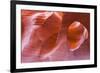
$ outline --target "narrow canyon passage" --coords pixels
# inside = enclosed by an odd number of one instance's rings
[[[90,51],[90,33],[89,35],[90,29],[90,18],[88,13],[82,13],[62,12],[44,11],[25,10],[24,10],[21,11],[22,27],[22,49],[21,54],[22,52],[21,59],[22,63],[38,62],[53,61],[59,61],[76,60],[82,60],[89,59]]]

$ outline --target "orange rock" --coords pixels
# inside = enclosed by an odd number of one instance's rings
[[[46,20],[43,26],[40,29],[37,30],[37,34],[38,36],[43,41],[49,38],[49,37],[51,37],[53,34],[58,33],[61,30],[61,26],[62,26],[62,16],[61,13],[58,12],[59,13],[55,12]],[[56,14],[58,14],[58,16]],[[57,13],[55,14],[55,13]],[[58,17],[58,16],[60,16]],[[59,18],[60,17],[60,18]]]
[[[25,34],[22,38],[22,50],[23,48],[22,52],[22,56],[27,57],[31,57],[34,53],[34,55],[41,56],[41,57],[47,54],[48,53],[49,53],[53,50],[56,45],[57,35],[60,30],[61,30],[62,22],[62,13],[58,12],[41,12],[35,13],[31,15],[31,13],[30,11],[28,16],[28,12],[25,13],[27,14],[23,14],[22,19],[22,25],[23,33],[21,34]],[[49,17],[48,14],[51,14]],[[38,25],[38,29],[37,27]],[[42,15],[43,14],[45,15]]]
[[[83,24],[77,21],[75,21],[68,27],[67,32],[67,36],[69,43],[70,49],[73,51],[79,48],[84,41],[88,36],[88,32],[86,28],[85,28]]]
[[[41,47],[40,54],[39,53],[40,57],[44,57],[45,55],[49,53],[56,48],[53,47],[57,46],[57,42],[56,44],[57,40],[57,34],[55,34],[50,37],[45,41],[43,43]]]
[[[88,38],[88,32],[84,25],[81,23],[77,21],[73,22],[68,28],[69,29],[65,29],[65,27],[63,27],[62,23],[63,13],[61,12],[57,12],[35,11],[26,11],[28,10],[24,11],[26,12],[22,11],[22,36],[24,33],[24,36],[22,38],[22,59],[23,61],[21,62],[25,62],[44,61],[49,59],[47,58],[51,56],[51,59],[54,60],[61,60],[61,59],[63,60],[67,58],[65,55],[66,55],[66,52],[68,57],[69,57],[69,53],[72,51],[73,51],[79,48],[84,41]],[[57,54],[62,53],[59,55]],[[58,36],[59,35],[61,36]],[[69,50],[70,48],[70,51]]]
[[[54,12],[52,15],[52,16],[49,17],[45,22],[45,23],[42,28],[41,28],[37,30],[37,34],[40,39],[40,40],[44,41],[41,47],[40,54],[40,56],[43,56],[49,53],[53,50],[54,50],[54,47],[58,44],[56,44],[58,33],[60,32],[62,24],[62,13],[58,12]]]

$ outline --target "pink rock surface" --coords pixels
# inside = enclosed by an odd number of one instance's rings
[[[63,15],[65,15],[61,12],[55,12],[39,11],[34,11],[22,10],[22,41],[22,52],[21,59],[22,63],[30,62],[34,62],[49,61],[59,61],[70,60],[74,59],[73,52],[74,51],[78,49],[84,42],[88,37],[88,31],[82,23],[77,21],[73,21],[68,28],[64,27],[63,26]]]

